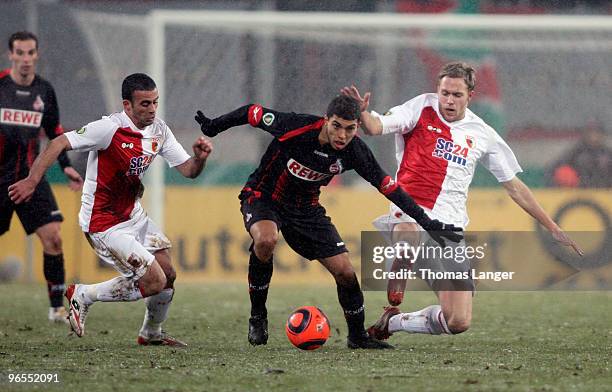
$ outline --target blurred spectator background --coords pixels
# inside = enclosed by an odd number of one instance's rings
[[[586,125],[584,129],[580,130],[581,136],[579,141],[568,151],[564,152],[556,163],[551,167],[551,175],[547,176],[550,180],[550,185],[562,187],[603,188],[608,188],[612,187],[612,149],[606,143],[607,136],[600,124],[591,123]]]

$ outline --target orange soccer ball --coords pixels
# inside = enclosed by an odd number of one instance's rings
[[[322,346],[328,340],[330,333],[330,324],[328,319],[322,310],[314,306],[303,306],[292,312],[287,321],[286,326],[286,333],[289,340],[294,346],[303,350],[314,350]]]

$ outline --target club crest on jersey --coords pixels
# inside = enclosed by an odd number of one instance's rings
[[[343,166],[341,162],[341,159],[337,159],[337,161],[331,165],[329,169],[330,173],[335,174],[341,173],[343,170]]]
[[[296,177],[306,181],[314,182],[323,180],[331,176],[330,174],[321,173],[307,167],[301,164],[293,159],[289,159],[287,163],[287,167],[289,172]]]
[[[127,176],[137,176],[142,174],[146,171],[153,160],[154,156],[148,155],[142,155],[137,157],[132,157],[130,160],[130,165],[128,170],[126,173]]]
[[[156,137],[152,139],[151,149],[155,154],[158,150],[160,142],[160,139]]]
[[[466,135],[466,142],[469,148],[473,148],[475,143],[473,137],[469,135]]]
[[[33,104],[33,109],[40,112],[44,111],[44,103],[40,95],[37,95],[37,96]]]
[[[149,139],[147,138],[142,141],[143,151],[153,154],[154,154],[158,153],[163,143],[163,139],[159,137],[153,137]]]
[[[456,163],[463,166],[467,165],[468,148],[455,143],[451,140],[447,140],[443,138],[438,138],[432,156],[445,160],[449,162]]]

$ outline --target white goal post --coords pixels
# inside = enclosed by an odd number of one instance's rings
[[[131,15],[111,15],[105,23],[98,12],[77,11],[78,17],[95,57],[109,103],[116,99],[115,91],[119,74],[143,65],[158,84],[160,95],[159,116],[167,120],[174,130],[193,128],[192,101],[203,100],[215,110],[233,105],[243,99],[261,99],[269,106],[278,105],[282,108],[314,113],[326,98],[344,84],[355,80],[368,88],[375,88],[376,109],[399,103],[415,91],[429,89],[428,70],[421,62],[409,62],[423,48],[446,52],[461,59],[467,50],[475,51],[474,58],[486,64],[492,63],[502,69],[499,83],[505,91],[505,112],[518,112],[506,121],[514,127],[540,121],[554,127],[577,124],[609,110],[605,102],[609,97],[612,42],[612,18],[608,16],[512,15],[492,15],[348,13],[249,11],[153,10],[145,19]],[[148,175],[148,213],[163,228],[164,206],[164,164],[158,160]],[[124,45],[131,34],[123,34],[121,43],[109,35],[123,29],[130,32],[139,31],[138,39],[146,36],[146,61],[135,59],[130,49],[123,49],[132,59],[122,66],[121,60],[106,54],[114,44]],[[278,90],[304,91],[318,77],[323,80],[310,91],[321,90],[321,97],[283,96]],[[571,102],[562,96],[572,93],[584,99],[580,113],[569,110]],[[334,60],[334,53],[329,53],[329,46],[342,53],[358,50],[356,55],[348,60]],[[566,86],[551,85],[551,79],[558,72]],[[119,65],[115,73],[104,72],[109,66],[108,59]],[[286,50],[287,42],[296,42],[296,51]],[[141,50],[143,45],[134,38],[134,50]],[[604,83],[601,89],[589,85],[594,77],[596,85]],[[233,140],[236,145],[232,150],[239,151],[241,141]],[[304,70],[311,72],[310,79],[301,76]],[[315,64],[301,64],[318,57]],[[246,61],[242,52],[250,52]]]

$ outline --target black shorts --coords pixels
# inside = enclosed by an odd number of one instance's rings
[[[243,193],[241,197],[241,210],[245,227],[248,233],[253,224],[262,220],[273,220],[282,233],[287,244],[298,254],[307,259],[312,260],[331,257],[348,251],[341,237],[322,206],[312,207],[306,212],[281,205],[272,201],[254,197],[249,197]]]
[[[36,188],[31,199],[27,202],[17,205],[12,202],[8,195],[8,185],[0,186],[0,235],[9,230],[13,212],[16,211],[24,229],[27,234],[31,234],[44,225],[53,222],[59,222],[63,221],[63,217],[58,207],[48,182],[43,178]]]

